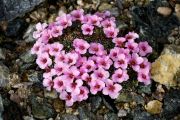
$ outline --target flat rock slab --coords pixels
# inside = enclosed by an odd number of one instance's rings
[[[152,65],[151,73],[153,80],[160,83],[161,84],[168,86],[179,86],[178,75],[179,77],[178,73],[180,70],[180,46],[170,45],[166,45],[164,49],[160,56]]]
[[[8,21],[20,16],[21,16],[30,11],[34,9],[34,7],[46,1],[44,0],[0,0],[0,21],[4,20],[8,20]]]

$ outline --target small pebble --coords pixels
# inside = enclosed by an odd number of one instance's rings
[[[157,114],[161,113],[162,109],[162,105],[163,105],[160,101],[156,100],[153,100],[149,102],[145,107],[145,108],[147,111],[148,112],[151,114]]]
[[[166,17],[167,16],[168,16],[172,13],[172,9],[168,7],[158,7],[157,12],[162,15]]]

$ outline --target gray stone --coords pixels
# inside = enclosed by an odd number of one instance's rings
[[[8,67],[7,67],[2,63],[0,61],[0,87],[5,87],[9,82],[9,74],[10,76],[9,71]]]
[[[122,109],[121,108],[118,112],[118,117],[123,117],[127,116],[127,111]]]
[[[149,113],[145,112],[137,112],[134,116],[133,120],[153,120],[155,119],[151,118],[151,115]]]
[[[53,117],[55,111],[54,110],[50,104],[49,104],[44,100],[38,100],[38,98],[34,96],[31,96],[30,100],[32,108],[32,113],[34,117],[40,119],[44,119]]]
[[[144,111],[139,107],[136,108],[136,109],[132,111],[132,114],[133,120],[155,120],[155,119],[152,115],[151,117],[151,113],[150,115],[149,113]]]
[[[19,17],[30,11],[34,9],[35,7],[36,6],[44,2],[46,0],[0,0],[0,21],[5,20],[11,20],[17,17]]]
[[[35,55],[32,55],[29,49],[28,51],[24,52],[20,57],[21,60],[26,63],[31,63],[35,61]]]
[[[116,102],[131,102],[135,101],[137,104],[141,104],[144,105],[144,101],[143,97],[137,94],[138,93],[130,92],[124,92],[120,93],[120,94],[116,100]]]
[[[119,13],[120,14],[117,7],[114,7],[108,10],[110,11],[112,16],[118,17]]]
[[[69,114],[65,114],[61,116],[61,120],[79,120],[77,116]]]
[[[151,84],[146,86],[144,85],[140,85],[138,88],[138,93],[145,93],[150,94],[151,92]]]
[[[23,39],[28,43],[36,41],[35,40],[33,37],[33,33],[35,30],[35,25],[32,24],[30,25],[29,26],[24,34]]]
[[[119,119],[117,115],[118,114],[112,113],[108,113],[104,115],[104,120],[118,120]]]
[[[28,81],[30,81],[34,83],[40,82],[40,78],[39,80],[40,76],[40,73],[36,71],[32,70],[30,70],[29,72],[28,70],[27,77]]]
[[[2,113],[4,110],[2,98],[0,93],[0,120],[3,120],[2,115]]]
[[[3,49],[0,48],[0,59],[4,60],[5,59],[5,55]]]
[[[97,110],[100,106],[102,102],[102,98],[99,96],[92,96],[94,97],[90,98],[91,104],[91,108],[93,112],[97,111]]]
[[[96,116],[89,110],[88,110],[87,106],[82,106],[84,107],[78,107],[79,116],[80,120],[94,120]]]

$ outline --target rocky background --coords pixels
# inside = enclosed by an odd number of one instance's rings
[[[180,36],[180,0],[0,0],[0,120],[38,120],[42,119],[53,120],[132,120],[180,120]],[[124,89],[116,100],[112,100],[105,96],[99,95],[95,96],[91,96],[88,100],[81,103],[77,103],[71,108],[67,108],[64,106],[64,102],[59,99],[57,93],[53,91],[49,92],[44,89],[42,85],[42,72],[37,67],[35,63],[35,56],[31,55],[29,51],[35,41],[32,36],[36,22],[52,22],[59,12],[68,12],[77,8],[82,8],[87,12],[93,13],[97,11],[102,11],[107,10],[111,11],[112,15],[116,17],[118,26],[123,34],[127,33],[129,31],[135,31],[140,34],[141,38],[147,40],[152,46],[154,51],[150,58],[151,62],[153,62],[151,72],[153,81],[151,85],[145,86],[131,80],[124,85]]]

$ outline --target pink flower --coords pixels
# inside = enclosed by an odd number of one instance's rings
[[[45,78],[43,81],[43,86],[46,87],[46,88],[49,92],[53,87],[54,83],[52,79],[53,78]]]
[[[42,23],[37,23],[36,26],[36,30],[38,30],[33,33],[33,38],[37,39],[37,38],[41,37],[42,33],[44,30],[48,25],[46,23],[40,24]]]
[[[149,72],[150,71],[151,63],[147,61],[149,60],[147,58],[143,58],[143,62],[139,65],[140,69],[140,71],[144,72],[142,71],[146,72],[144,71]]]
[[[113,38],[117,37],[119,30],[119,29],[112,27],[107,27],[109,28],[104,28],[103,30],[107,38]]]
[[[85,15],[84,16],[82,21],[81,19],[81,23],[86,23],[84,24],[88,23],[88,22],[90,18],[91,14],[87,14]]]
[[[76,66],[79,67],[83,65],[83,62],[84,64],[87,60],[87,57],[82,57],[80,54],[76,63]]]
[[[153,47],[149,46],[148,42],[144,41],[146,42],[140,42],[138,46],[139,48],[139,54],[142,56],[144,56],[148,54],[148,53],[152,53],[152,48]]]
[[[77,78],[80,73],[76,66],[73,66],[71,67],[65,72],[64,73],[66,80],[70,82],[71,84],[75,78]]]
[[[114,29],[116,26],[116,25],[114,21],[107,19],[105,19],[105,20],[101,22],[101,25],[105,28],[113,27]]]
[[[64,29],[60,26],[54,26],[54,28],[53,26],[51,30],[50,33],[51,31],[51,36],[54,37],[58,37],[62,35],[62,30]]]
[[[97,63],[98,67],[101,67],[107,70],[108,70],[113,63],[111,59],[110,60],[109,56],[103,56],[101,57],[97,57]]]
[[[134,42],[128,41],[127,43],[126,41],[125,47],[127,47],[131,52],[135,53],[139,52],[138,44]]]
[[[123,37],[117,37],[119,38],[115,38],[111,41],[113,41],[113,44],[114,42],[116,46],[121,47],[122,47],[123,43],[127,40]]]
[[[94,26],[87,24],[83,24],[81,27],[81,28],[83,35],[92,35],[93,33]]]
[[[126,57],[127,61],[129,61],[131,57],[130,50],[128,48],[124,49],[125,48],[119,48],[119,52],[120,54],[124,54]]]
[[[103,81],[99,80],[95,80],[94,83],[93,81],[90,87],[90,92],[93,94],[98,94],[96,93],[100,91],[105,87],[105,83]]]
[[[56,75],[60,75],[64,73],[64,72],[68,70],[69,67],[66,63],[60,62],[56,63],[54,66],[54,70]]]
[[[54,81],[54,86],[53,87],[56,91],[61,93],[62,91],[66,89],[66,86],[67,84],[64,79],[64,76],[60,76],[56,77],[53,81]]]
[[[133,53],[131,58],[129,62],[129,63],[133,69],[134,71],[138,72],[140,68],[139,64],[140,65],[143,61],[143,58],[138,56],[138,54],[137,53]]]
[[[118,54],[117,58],[116,58],[114,63],[114,67],[117,68],[127,69],[128,64],[128,60],[127,60],[125,55],[123,54]]]
[[[74,100],[74,96],[70,93],[65,92],[67,91],[62,91],[60,95],[60,99],[67,101],[66,102],[66,106],[72,106],[74,102],[77,102]]]
[[[57,42],[51,44],[50,44],[49,48],[50,46],[49,53],[52,57],[53,56],[54,56],[60,53],[63,48],[63,45]]]
[[[68,65],[72,65],[76,64],[78,58],[78,54],[77,53],[73,53],[69,52],[71,53],[67,53],[65,57],[65,61]]]
[[[109,11],[106,11],[102,12],[97,12],[94,14],[102,18],[110,17],[111,13]]]
[[[121,82],[126,81],[130,78],[129,77],[126,70],[118,69],[117,69],[112,76],[113,83],[114,82],[123,83]]]
[[[142,71],[143,72],[138,72],[138,80],[139,82],[143,82],[145,85],[149,85],[151,82],[149,73],[144,72]]]
[[[76,80],[74,82],[70,83],[68,83],[68,85],[66,87],[66,91],[68,92],[72,92],[74,96],[75,95],[78,95],[80,92],[80,88],[83,84],[83,81],[80,79]]]
[[[55,55],[55,61],[54,59],[55,63],[64,62],[65,62],[66,56],[65,51],[62,51],[58,53]]]
[[[98,69],[94,71],[95,72],[91,74],[92,79],[99,80],[103,80],[108,79],[109,75],[110,75],[108,71],[106,71],[102,68],[98,68]]]
[[[73,44],[74,47],[76,52],[78,52],[80,54],[84,54],[88,51],[87,50],[90,46],[88,42],[82,39],[74,39]]]
[[[106,83],[106,87],[104,87],[102,92],[103,92],[104,95],[108,95],[113,99],[117,98],[121,89],[122,89],[122,86],[118,84],[114,84],[112,80],[108,79],[107,79],[105,83]]]
[[[48,43],[49,39],[52,38],[51,34],[49,30],[45,29],[46,30],[42,31],[41,36],[42,37],[38,38],[38,42],[39,41],[43,43]]]
[[[133,32],[129,32],[129,33],[125,35],[126,40],[129,41],[134,42],[135,39],[139,38],[139,35],[137,33]]]
[[[65,29],[66,27],[67,29],[67,27],[72,25],[72,19],[70,15],[68,14],[62,14],[62,15],[56,18],[57,23]]]
[[[31,54],[36,54],[37,55],[41,53],[42,52],[41,49],[44,45],[45,44],[37,41],[36,42],[31,49]]]
[[[46,68],[44,73],[43,74],[43,78],[51,78],[56,74],[55,70],[50,68]]]
[[[99,55],[100,56],[104,54],[105,53],[104,48],[104,46],[102,44],[98,43],[92,43],[90,44],[89,53]]]
[[[89,15],[88,24],[98,26],[100,27],[100,22],[102,19],[103,18],[96,16],[98,15],[91,15],[90,17]]]
[[[84,62],[81,68],[82,69],[84,69],[84,71],[89,72],[90,72],[96,69],[96,66],[93,60],[88,60]]]
[[[40,47],[40,48],[41,53],[39,54],[45,53],[49,54],[50,48],[50,44],[44,44],[44,46]]]
[[[83,9],[79,9],[77,10],[73,10],[71,13],[72,19],[73,21],[77,20],[82,21],[83,19],[84,14],[84,10]]]
[[[36,60],[36,62],[41,69],[44,69],[52,64],[52,60],[50,59],[48,54],[46,53],[42,53],[44,54],[39,54]]]
[[[82,101],[87,99],[88,97],[89,91],[87,87],[83,86],[80,87],[80,92],[78,96],[77,97],[77,101]]]
[[[119,49],[120,50],[118,47],[114,47],[114,48],[110,50],[110,52],[109,57],[113,60],[115,61],[116,60],[119,53]]]
[[[92,60],[93,60],[95,64],[97,64],[97,60],[98,56],[94,55],[91,56],[87,59]]]
[[[96,80],[92,79],[92,77],[87,73],[83,73],[85,74],[81,75],[81,79],[87,82],[88,85],[90,85]]]

